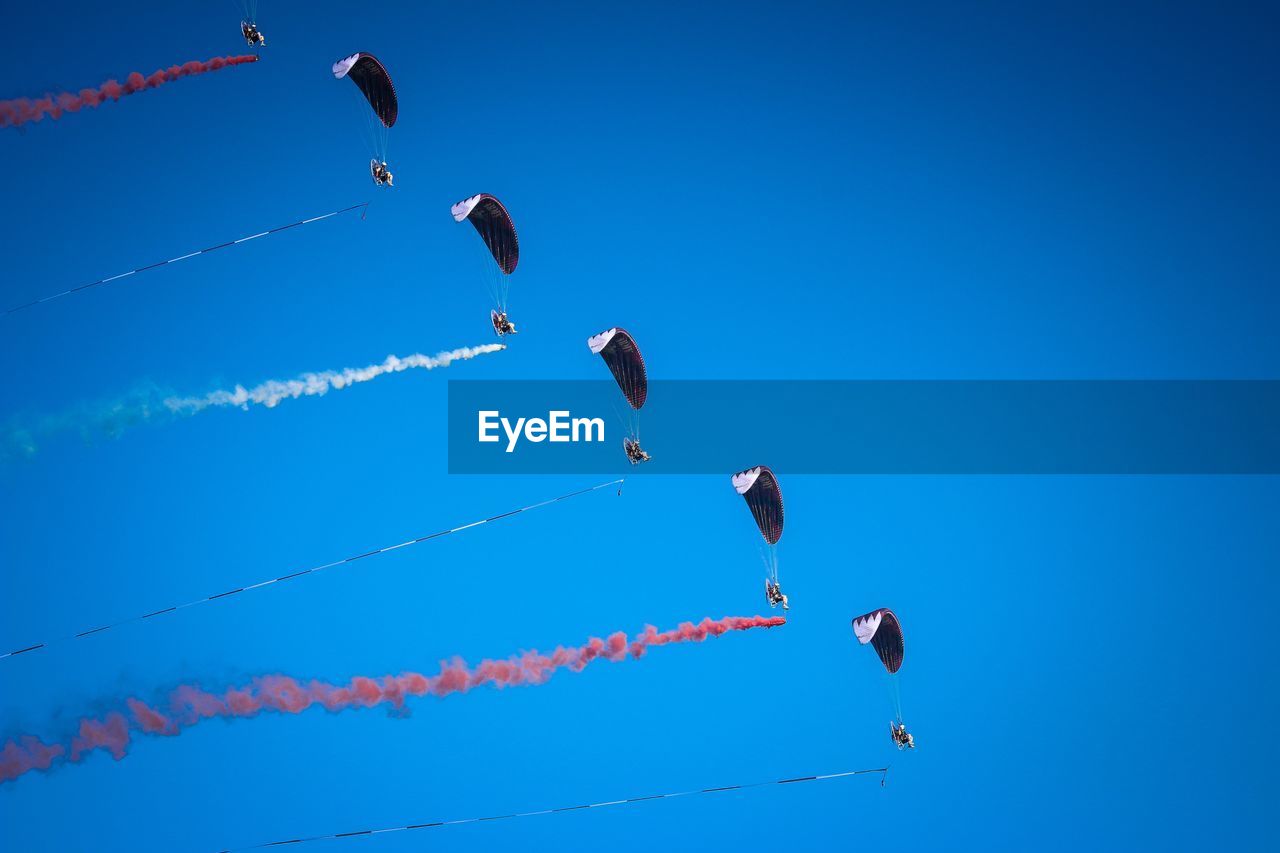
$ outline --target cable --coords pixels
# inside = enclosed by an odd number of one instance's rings
[[[142,267],[120,274],[82,285],[7,309],[0,316],[5,316],[88,289],[122,279],[132,275],[184,260],[223,248],[236,245],[269,235],[336,216],[354,210],[368,207],[369,201],[359,204],[252,235]]]
[[[619,479],[603,483],[473,522],[346,558],[242,587],[237,588],[185,603],[160,609],[141,616],[135,616],[46,642],[36,644],[5,653],[0,653],[0,659],[11,657],[36,651],[66,641],[83,638],[134,622],[148,619],[296,578],[431,540],[552,504],[623,482]]]
[[[635,803],[694,795],[744,790],[760,787],[836,779],[874,773],[882,773],[881,784],[883,788],[889,767],[864,769],[762,782],[726,786],[634,797],[626,799],[500,815],[423,823],[394,827],[362,830],[297,838],[266,843],[244,848],[220,851],[223,853],[232,853],[236,850],[262,849],[325,840],[331,840],[419,829],[528,817]]]

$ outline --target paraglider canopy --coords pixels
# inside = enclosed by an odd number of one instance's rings
[[[387,70],[376,58],[368,54],[356,53],[334,63],[331,70],[337,80],[347,76],[362,92],[382,124],[388,129],[394,126],[398,116],[398,102],[394,86]]]
[[[871,644],[888,672],[892,674],[897,673],[903,662],[904,654],[904,639],[900,624],[895,614],[887,608],[881,608],[852,620],[853,629],[860,644]]]
[[[505,207],[496,197],[482,193],[463,200],[452,206],[451,212],[456,222],[469,220],[485,243],[501,271],[508,275],[515,271],[519,258],[519,247],[514,223]]]
[[[744,497],[756,521],[762,535],[769,545],[776,545],[783,533],[784,514],[782,497],[779,484],[771,469],[766,466],[758,466],[732,475],[732,483],[737,493]]]
[[[614,328],[588,338],[587,343],[591,352],[603,358],[631,407],[637,411],[643,407],[647,398],[647,376],[644,361],[634,340],[624,329]]]

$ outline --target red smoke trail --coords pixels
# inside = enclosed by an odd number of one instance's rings
[[[651,646],[700,641],[730,632],[785,625],[784,618],[755,616],[682,623],[677,629],[660,633],[653,625],[631,639],[622,631],[602,639],[593,637],[580,647],[558,647],[548,656],[532,650],[500,660],[486,660],[471,668],[460,658],[441,663],[439,674],[429,676],[414,672],[378,678],[356,677],[344,686],[313,680],[305,683],[284,675],[255,676],[247,685],[213,694],[195,685],[180,685],[169,694],[166,702],[152,706],[132,696],[124,701],[125,709],[108,713],[100,718],[82,718],[76,734],[66,743],[46,743],[31,735],[7,740],[0,752],[0,783],[11,781],[33,770],[46,770],[59,761],[79,762],[86,754],[102,748],[118,760],[125,756],[134,732],[171,737],[206,718],[252,717],[264,712],[298,714],[317,704],[331,712],[384,705],[399,711],[408,697],[462,693],[483,685],[502,687],[544,684],[559,668],[579,672],[596,660],[616,662],[643,656]]]
[[[0,127],[19,126],[31,121],[40,121],[47,115],[56,120],[65,112],[76,112],[85,107],[97,107],[107,100],[116,101],[123,97],[147,89],[155,88],[183,77],[197,75],[231,66],[258,61],[258,57],[253,54],[227,57],[216,57],[205,62],[192,61],[153,72],[149,77],[136,72],[131,73],[123,84],[112,78],[96,89],[87,88],[75,93],[65,92],[34,99],[20,98],[0,102]]]

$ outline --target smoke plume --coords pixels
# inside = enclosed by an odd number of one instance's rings
[[[331,390],[338,390],[391,373],[396,373],[411,369],[434,369],[448,366],[454,361],[471,359],[477,356],[504,350],[505,344],[488,344],[482,346],[457,349],[429,356],[418,353],[401,358],[391,354],[381,363],[364,367],[304,374],[291,380],[270,380],[248,389],[238,385],[232,390],[220,389],[198,397],[170,397],[164,401],[165,408],[177,414],[194,414],[207,408],[232,406],[246,409],[252,404],[273,408],[283,400],[309,396],[323,396]]]
[[[619,662],[643,657],[650,647],[701,641],[731,632],[785,625],[784,618],[752,616],[682,623],[677,629],[662,632],[650,625],[632,639],[620,631],[603,638],[593,637],[579,647],[558,647],[548,655],[531,650],[499,660],[484,660],[472,667],[460,658],[442,662],[436,675],[408,672],[376,678],[357,676],[344,685],[314,680],[304,681],[280,674],[258,676],[243,685],[212,693],[195,684],[182,685],[171,691],[165,700],[151,704],[135,697],[126,698],[118,710],[80,720],[75,733],[61,742],[48,742],[27,734],[8,739],[0,750],[0,783],[13,780],[33,770],[46,770],[62,762],[79,762],[89,754],[102,749],[118,760],[124,757],[136,735],[175,736],[204,719],[250,717],[264,713],[299,714],[317,705],[330,712],[379,706],[401,712],[407,699],[428,696],[442,697],[484,686],[501,688],[544,684],[561,668],[577,673],[596,661]]]
[[[35,455],[41,441],[60,433],[75,432],[87,440],[100,436],[115,437],[131,427],[144,423],[155,423],[193,415],[210,408],[234,407],[246,410],[253,404],[273,408],[284,400],[310,396],[323,396],[331,390],[339,390],[389,374],[414,369],[430,370],[447,367],[455,361],[466,360],[505,349],[503,344],[488,344],[441,352],[433,356],[417,353],[402,357],[389,355],[383,362],[363,367],[303,374],[289,380],[269,380],[250,388],[238,385],[197,396],[179,397],[152,385],[144,385],[118,399],[79,406],[63,413],[36,417],[14,417],[0,427],[0,463],[12,458],[27,458]]]
[[[77,112],[83,108],[95,108],[107,101],[117,101],[121,98],[148,89],[152,89],[184,77],[197,75],[228,67],[258,61],[255,55],[216,57],[205,62],[193,61],[156,71],[147,76],[134,72],[128,75],[123,83],[111,78],[96,88],[81,89],[78,93],[65,92],[54,94],[50,93],[38,98],[22,98],[0,101],[0,127],[20,126],[28,122],[39,121],[47,116],[56,120],[66,112]]]

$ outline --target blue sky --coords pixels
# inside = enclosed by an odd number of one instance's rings
[[[510,300],[521,333],[509,350],[435,373],[412,372],[268,411],[222,411],[111,437],[50,439],[31,460],[0,469],[0,647],[7,648],[367,550],[591,484],[569,477],[447,477],[444,384],[450,378],[601,378],[584,338],[622,324],[641,341],[651,374],[665,378],[1276,378],[1276,13],[1242,5],[978,5],[558,4],[307,4],[263,1],[264,59],[2,135],[6,305],[374,197],[367,219],[333,219],[163,269],[6,319],[0,327],[0,421],[57,412],[152,385],[186,393],[491,341],[470,234],[448,217],[449,204],[481,190],[499,195],[516,217],[523,252]],[[145,739],[120,763],[104,755],[0,787],[0,838],[13,850],[209,849],[307,835],[894,763],[887,789],[865,779],[653,804],[331,845],[335,849],[686,849],[709,845],[1011,849],[1264,847],[1277,753],[1265,728],[1280,710],[1268,627],[1280,546],[1277,482],[1270,477],[789,477],[779,470],[788,506],[780,569],[795,608],[786,628],[653,651],[645,660],[558,676],[545,686],[420,701],[406,720],[378,710],[206,723],[175,739]],[[336,572],[0,663],[0,732],[57,735],[110,700],[195,679],[214,687],[269,672],[333,679],[425,669],[456,653],[474,660],[699,617],[757,613],[762,606],[755,530],[725,477],[652,477]],[[3,98],[95,85],[109,77],[242,51],[235,5],[51,3],[14,8]],[[353,102],[328,65],[358,49],[379,55],[397,80],[402,116],[389,141],[397,188],[374,194]],[[894,607],[908,633],[901,701],[922,748],[899,757],[884,734],[889,706],[871,653],[853,643],[848,618],[879,606]]]

